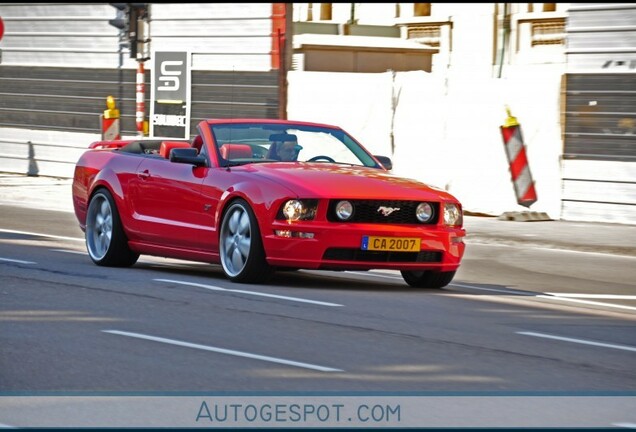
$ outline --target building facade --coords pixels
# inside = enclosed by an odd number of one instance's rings
[[[100,131],[99,116],[105,108],[106,96],[113,95],[122,114],[122,130],[124,134],[135,134],[136,87],[137,60],[131,57],[129,43],[109,21],[116,17],[117,10],[107,3],[0,3],[0,14],[5,24],[5,34],[0,43],[2,58],[0,65],[0,127],[91,133]],[[273,22],[277,19],[273,3],[198,4],[148,3],[150,51],[188,51],[191,56],[192,85],[191,120],[192,127],[203,118],[236,116],[275,117],[279,115],[279,86],[277,56],[277,35],[273,35]],[[144,81],[149,84],[151,65],[147,61]],[[150,106],[150,91],[145,94],[146,107]]]
[[[303,80],[305,89],[292,88],[288,91],[305,94],[309,85],[337,87],[340,81],[360,85],[366,80],[344,80],[346,72],[369,76],[389,71],[425,71],[440,85],[407,109],[424,113],[442,112],[435,103],[448,106],[443,126],[439,126],[435,151],[449,155],[438,160],[457,169],[465,179],[448,180],[448,184],[477,183],[493,170],[500,170],[504,152],[497,126],[505,121],[505,107],[509,105],[524,127],[528,152],[541,199],[549,199],[553,218],[631,223],[636,219],[636,134],[636,97],[633,92],[636,66],[636,4],[542,3],[294,3],[283,9],[276,3],[234,3],[195,4],[149,3],[149,43],[152,51],[187,51],[191,56],[190,132],[200,119],[215,117],[286,117],[288,102],[286,72],[326,74]],[[62,139],[74,151],[65,156],[66,171],[86,145],[85,139],[100,132],[99,115],[104,111],[106,95],[116,96],[122,115],[123,135],[135,135],[136,77],[138,66],[116,28],[108,23],[117,15],[113,5],[100,3],[0,3],[6,33],[0,43],[0,171],[27,166],[26,143],[40,156]],[[495,183],[479,186],[495,196],[510,193],[498,176]],[[463,189],[467,203],[491,200],[475,190]],[[410,153],[431,151],[425,145],[409,141]],[[480,157],[500,160],[496,166],[486,159],[477,169],[472,162]],[[149,89],[151,70],[147,61],[144,80]],[[145,92],[145,106],[150,107],[150,91]],[[492,214],[503,206],[490,206]],[[395,149],[392,130],[390,149]]]

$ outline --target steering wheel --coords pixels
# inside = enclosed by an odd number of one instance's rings
[[[307,160],[307,162],[313,162],[321,160],[325,160],[332,163],[335,163],[335,160],[328,156],[324,155],[317,155]]]

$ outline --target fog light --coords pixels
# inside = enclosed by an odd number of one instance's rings
[[[433,216],[433,208],[429,203],[425,202],[419,204],[416,209],[416,216],[418,220],[419,221],[423,223],[428,222]]]
[[[310,232],[302,232],[287,230],[275,230],[275,235],[279,237],[288,238],[294,238],[313,239],[314,237],[314,233]]]
[[[335,212],[337,216],[340,220],[347,220],[352,216],[353,212],[353,205],[348,201],[341,201],[337,203],[335,208]]]

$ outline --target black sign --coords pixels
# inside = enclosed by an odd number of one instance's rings
[[[190,52],[154,52],[153,57],[151,106],[150,125],[150,136],[185,139],[189,139],[190,109]]]

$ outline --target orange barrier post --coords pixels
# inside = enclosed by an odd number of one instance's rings
[[[537,196],[529,167],[524,144],[521,132],[521,127],[516,118],[511,115],[510,109],[506,107],[508,117],[504,125],[501,126],[501,130],[512,179],[518,204],[529,207],[537,201]]]
[[[102,140],[121,140],[120,129],[120,111],[116,108],[114,97],[109,95],[106,100],[107,109],[103,111],[102,120]]]
[[[145,95],[145,89],[144,74],[145,72],[144,63],[140,61],[138,64],[138,67],[136,77],[136,126],[137,132],[139,137],[143,137],[146,131],[144,123],[145,107],[145,103],[144,99]]]

